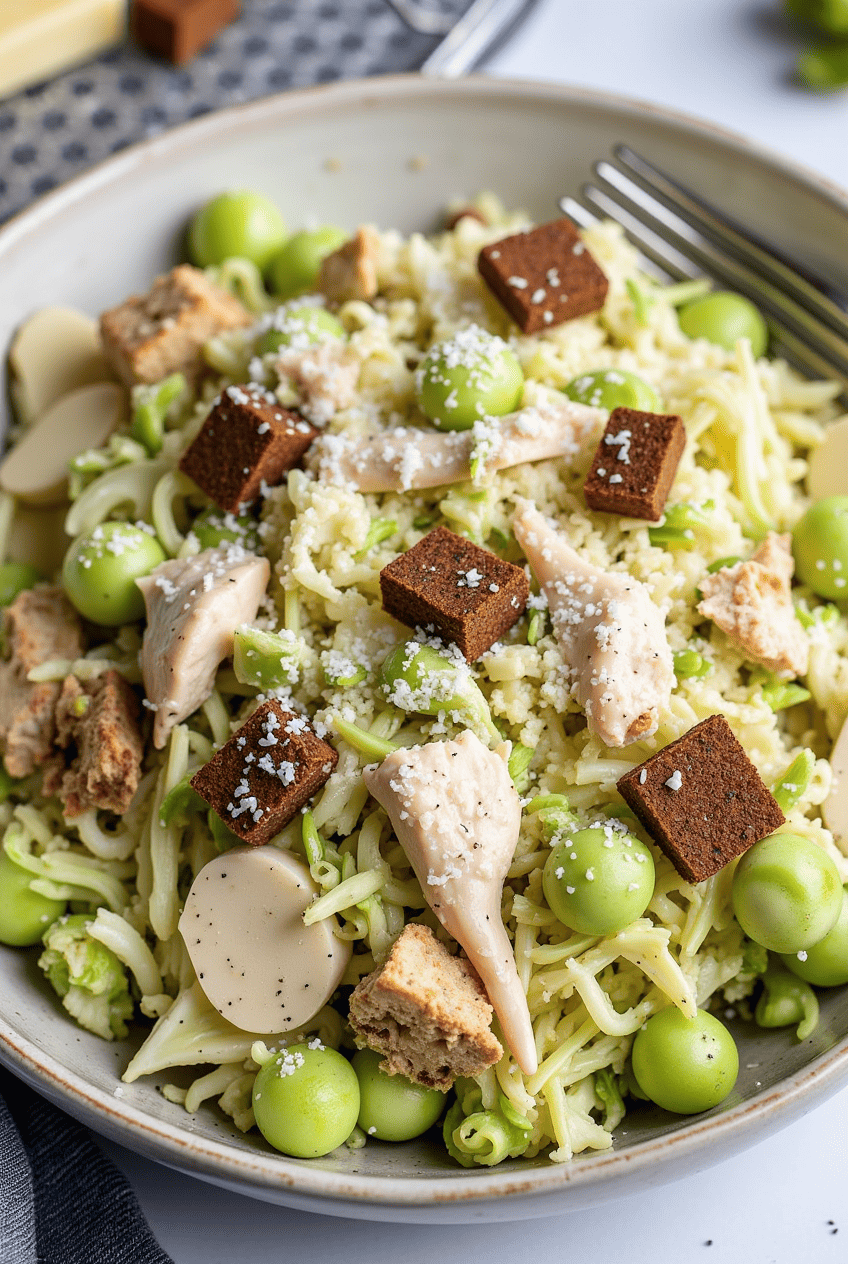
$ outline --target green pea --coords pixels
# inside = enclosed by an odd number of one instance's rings
[[[831,496],[815,502],[800,519],[793,530],[793,551],[797,577],[818,595],[833,600],[844,600],[848,595],[848,496]]]
[[[611,411],[618,407],[623,407],[651,412],[659,410],[660,402],[658,395],[650,385],[633,373],[622,369],[601,369],[582,374],[570,381],[564,389],[565,395],[576,402]]]
[[[463,715],[474,719],[486,729],[494,740],[500,742],[502,738],[492,719],[488,703],[463,661],[453,659],[429,646],[410,641],[399,645],[385,658],[380,671],[379,682],[388,701],[402,710],[436,716],[441,713]]]
[[[414,1083],[402,1075],[389,1075],[380,1069],[381,1055],[369,1049],[357,1051],[351,1063],[359,1081],[360,1103],[358,1123],[365,1133],[380,1140],[400,1142],[412,1139],[427,1131],[439,1118],[445,1103],[445,1095],[437,1090]]]
[[[700,679],[710,674],[712,670],[712,664],[695,649],[683,649],[673,653],[673,670],[677,679]]]
[[[313,1042],[293,1045],[272,1056],[262,1065],[254,1083],[252,1101],[256,1123],[265,1138],[276,1149],[292,1157],[311,1158],[323,1156],[343,1144],[356,1125],[360,1107],[359,1083],[354,1069],[341,1053]]]
[[[821,847],[801,835],[779,833],[768,836],[752,846],[740,859],[733,877],[732,902],[736,919],[748,937],[775,953],[792,953],[807,950],[826,936],[836,923],[842,904],[842,886],[835,864]]]
[[[749,339],[753,355],[759,358],[765,351],[768,340],[768,331],[763,317],[754,305],[742,296],[731,292],[716,291],[684,305],[677,314],[681,331],[691,339],[702,338],[729,351],[733,350],[738,340],[743,337]]]
[[[28,563],[8,562],[0,565],[0,607],[7,607],[23,591],[30,589],[43,578],[38,569]]]
[[[836,35],[848,35],[848,0],[786,0],[786,10],[792,16],[829,34]]]
[[[272,326],[261,335],[256,344],[256,354],[264,355],[289,346],[300,348],[332,339],[345,340],[346,332],[340,321],[323,307],[312,304],[306,304],[293,308],[284,308],[275,313]]]
[[[797,1025],[797,1036],[800,1041],[806,1039],[816,1027],[819,1019],[819,1005],[811,987],[786,971],[770,965],[762,976],[764,988],[755,1011],[755,1022],[763,1028],[774,1028]]]
[[[543,891],[549,906],[563,924],[578,933],[590,935],[615,934],[643,914],[653,894],[655,873],[652,855],[642,843],[612,822],[580,830],[557,843],[546,862],[543,873]]]
[[[524,384],[523,372],[515,355],[502,339],[474,325],[429,348],[416,376],[417,400],[423,412],[441,430],[467,430],[484,417],[506,415],[519,406]]]
[[[800,81],[806,86],[815,90],[828,91],[845,87],[848,83],[848,48],[844,44],[826,45],[805,52],[797,60],[797,71]]]
[[[782,956],[784,963],[792,973],[808,983],[824,987],[838,986],[848,983],[848,889],[843,889],[842,904],[836,923],[823,938],[806,950],[804,957],[794,954]]]
[[[256,519],[249,513],[238,514],[226,513],[214,508],[209,508],[201,513],[194,521],[191,528],[199,543],[202,550],[215,547],[225,542],[238,542],[246,549],[254,551],[258,549],[260,540]]]
[[[268,281],[272,292],[285,300],[312,288],[317,280],[323,259],[338,248],[347,240],[348,234],[335,226],[324,226],[316,230],[298,232],[288,239],[274,255],[268,266]]]
[[[144,612],[144,600],[135,580],[148,574],[165,559],[165,554],[157,539],[139,527],[121,522],[108,522],[94,528],[90,535],[80,537],[70,546],[64,562],[62,574],[63,585],[70,600],[84,617],[105,626],[115,626],[140,619]]]
[[[31,890],[30,885],[33,875],[11,860],[7,853],[0,846],[0,943],[18,947],[32,945],[40,941],[43,934],[66,910],[66,901],[52,899]]]
[[[194,263],[203,268],[223,263],[226,259],[235,257],[249,259],[263,271],[286,238],[285,224],[277,207],[264,195],[254,191],[242,190],[222,193],[207,203],[196,213],[189,228],[188,241],[190,255]]]
[[[721,1022],[705,1011],[699,1009],[694,1019],[690,1019],[674,1006],[652,1016],[635,1037],[632,1052],[632,1068],[638,1086],[649,1099],[666,1110],[680,1114],[693,1114],[710,1109],[724,1100],[733,1089],[738,1075],[739,1064],[738,1053],[732,1036]]]

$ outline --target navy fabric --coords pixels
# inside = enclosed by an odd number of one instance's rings
[[[0,1069],[0,1264],[173,1264],[150,1232],[137,1200],[125,1178],[97,1146],[88,1131],[6,1071]]]

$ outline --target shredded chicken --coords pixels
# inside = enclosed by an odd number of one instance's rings
[[[366,437],[324,435],[315,443],[307,460],[322,481],[353,487],[367,493],[426,489],[469,479],[477,462],[485,474],[520,464],[556,457],[573,459],[602,426],[606,414],[563,397],[502,416],[478,422],[471,431],[441,432],[405,427]]]
[[[348,345],[337,339],[327,339],[304,347],[296,346],[282,348],[275,364],[279,374],[293,383],[300,396],[299,409],[307,419],[316,425],[325,425],[339,412],[355,402],[359,370],[358,362]]]
[[[323,259],[317,288],[330,300],[339,303],[351,300],[370,301],[378,292],[377,264],[380,242],[378,234],[371,228],[365,226],[358,229],[355,235],[338,249]]]
[[[455,741],[429,743],[392,752],[379,767],[365,770],[364,777],[370,793],[384,806],[431,908],[449,933],[462,947],[481,978],[500,1022],[506,1042],[525,1074],[533,1074],[538,1063],[527,1001],[501,915],[501,891],[518,839],[522,807],[508,772],[509,743],[490,751],[468,730]]]
[[[653,602],[645,586],[625,573],[607,572],[584,560],[529,501],[520,500],[513,521],[514,531],[547,597],[554,629],[570,675],[572,694],[585,711],[589,728],[609,747],[620,747],[653,734],[658,726],[660,711],[668,704],[674,683],[673,660],[666,636],[663,614]]]
[[[794,569],[790,535],[769,534],[750,559],[707,575],[699,582],[703,597],[698,606],[699,612],[714,621],[745,654],[748,658],[761,663],[776,673],[792,676],[803,675],[807,670],[809,655],[809,640],[795,613],[791,595],[791,580]]]
[[[55,710],[62,686],[56,682],[31,683],[27,678],[28,671],[52,659],[77,659],[84,651],[82,623],[76,611],[58,587],[38,585],[19,594],[3,614],[3,629],[9,658],[0,664],[0,737],[6,769],[14,777],[26,777],[52,756],[55,733]]]
[[[232,653],[235,628],[255,617],[270,576],[269,562],[232,543],[205,550],[191,559],[177,559],[163,563],[148,576],[136,581],[144,596],[148,621],[142,643],[141,664],[148,705],[155,713],[153,737],[155,747],[163,748],[173,727],[197,709],[211,695],[219,663]]]

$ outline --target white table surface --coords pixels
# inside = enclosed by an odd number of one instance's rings
[[[466,1227],[393,1226],[320,1217],[262,1204],[173,1173],[112,1144],[104,1145],[130,1178],[158,1238],[177,1264],[264,1264],[283,1259],[370,1264],[466,1263],[475,1259],[526,1259],[529,1247],[537,1260],[619,1261],[636,1257],[658,1264],[829,1264],[848,1259],[848,1094],[846,1090],[786,1130],[708,1172],[604,1208],[535,1222]],[[801,40],[782,17],[777,0],[541,0],[528,21],[486,67],[490,74],[568,82],[649,100],[716,121],[848,187],[848,94],[807,95],[791,83],[791,68]]]

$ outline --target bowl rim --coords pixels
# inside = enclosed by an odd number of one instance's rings
[[[625,1176],[664,1168],[690,1154],[729,1153],[732,1137],[743,1123],[759,1134],[785,1125],[839,1090],[848,1078],[848,1037],[775,1086],[734,1107],[697,1117],[668,1134],[626,1147],[583,1155],[570,1163],[529,1168],[526,1175],[503,1169],[460,1170],[445,1175],[392,1177],[334,1172],[271,1152],[249,1151],[193,1134],[188,1128],[154,1119],[148,1112],[90,1084],[0,1019],[0,1062],[86,1125],[167,1165],[260,1197],[284,1200],[286,1190],[303,1198],[304,1207],[327,1202],[351,1207],[373,1205],[385,1208],[421,1208],[490,1202],[507,1197],[552,1195],[570,1188],[610,1188]],[[473,75],[463,79],[441,79],[416,73],[347,81],[296,90],[229,107],[178,126],[109,157],[10,218],[0,229],[0,261],[65,211],[150,163],[213,142],[222,130],[248,130],[300,116],[421,98],[527,100],[610,109],[623,117],[652,118],[676,131],[719,144],[739,157],[754,158],[848,216],[848,193],[826,178],[719,125],[650,102],[586,88],[542,81]]]

